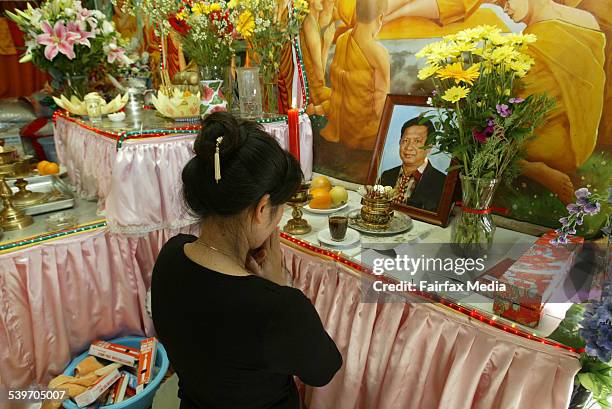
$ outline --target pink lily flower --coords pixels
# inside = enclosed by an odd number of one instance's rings
[[[117,60],[118,61],[124,61],[125,59],[125,51],[123,48],[119,47],[115,44],[110,43],[108,47],[107,61],[112,64],[113,63]]]
[[[88,39],[96,37],[94,33],[90,31],[89,32],[82,29],[82,28],[78,23],[74,22],[68,22],[67,28],[69,32],[77,34],[79,37],[75,41],[76,44],[84,45],[91,48],[91,45]]]
[[[74,44],[79,35],[68,31],[62,20],[56,22],[53,29],[47,20],[42,23],[42,29],[44,33],[37,36],[37,42],[42,45],[45,45],[44,55],[48,60],[52,60],[60,53],[64,54],[70,60],[75,59]]]
[[[87,21],[92,29],[96,28],[97,26],[97,21],[94,15],[93,11],[90,10],[85,8],[79,8],[77,11],[77,15],[76,17],[77,21]]]

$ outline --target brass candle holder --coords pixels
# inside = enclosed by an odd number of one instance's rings
[[[26,189],[28,182],[22,178],[16,180],[15,184],[20,190],[13,195],[12,200],[13,205],[17,207],[22,208],[38,204],[44,202],[47,196],[45,193],[37,192],[33,192]]]
[[[308,191],[309,187],[309,183],[303,183],[298,190],[290,199],[287,204],[293,208],[292,213],[292,219],[288,220],[287,224],[283,227],[283,231],[289,234],[295,235],[308,234],[312,229],[307,220],[302,218],[303,214],[302,207],[308,203],[309,197]]]
[[[26,215],[23,210],[15,207],[12,202],[12,192],[3,177],[0,180],[0,197],[3,202],[3,209],[0,213],[0,227],[4,230],[9,231],[22,229],[32,224],[33,220],[32,216]]]

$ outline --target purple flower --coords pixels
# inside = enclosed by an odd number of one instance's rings
[[[559,219],[559,221],[563,226],[567,226],[569,222],[569,221],[567,217],[562,217],[564,218]]]
[[[576,217],[575,224],[579,226],[583,225],[583,217],[578,217],[577,219]]]
[[[577,199],[576,204],[583,207],[589,204],[591,202],[586,198],[582,197]]]
[[[493,128],[495,126],[495,122],[494,118],[491,118],[487,119],[487,127],[489,127]]]
[[[587,188],[581,188],[575,191],[575,196],[579,199],[584,198],[588,198],[591,194]]]
[[[556,246],[559,245],[563,245],[568,243],[567,235],[563,234],[560,234],[555,238],[550,241],[551,244]]]
[[[506,118],[512,114],[512,111],[510,110],[508,105],[504,104],[497,104],[496,107],[496,109],[498,113],[502,118]]]
[[[582,207],[576,204],[568,204],[566,208],[570,214],[574,214],[579,213],[582,209]]]
[[[438,94],[437,90],[433,90],[432,92],[432,96],[436,96]]]
[[[604,362],[609,362],[612,357],[612,327],[611,323],[612,315],[612,296],[608,295],[606,298],[599,302],[592,303],[587,305],[582,320],[580,324],[582,328],[579,331],[580,336],[583,338],[586,344],[585,348],[588,355],[596,357]]]
[[[509,103],[513,104],[517,104],[521,103],[525,101],[525,99],[518,97],[514,98],[511,98],[509,101]]]
[[[488,137],[486,133],[478,131],[476,128],[473,128],[472,131],[473,136],[476,141],[480,143],[486,143]]]
[[[588,215],[594,215],[600,212],[601,207],[600,203],[596,202],[597,203],[589,203],[585,206],[584,207],[584,213]]]

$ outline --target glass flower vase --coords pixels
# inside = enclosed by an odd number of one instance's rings
[[[571,398],[570,404],[568,409],[586,409],[592,406],[591,399],[591,392],[589,391],[581,385],[577,383],[574,387]]]
[[[77,97],[79,100],[83,100],[85,96],[89,91],[89,81],[87,75],[79,74],[71,74],[65,73],[63,78],[62,95],[69,99],[73,96]]]
[[[261,85],[259,79],[259,67],[241,67],[237,69],[237,78],[239,93],[239,98],[240,112],[242,117],[248,119],[256,119],[262,117],[262,96]]]
[[[261,77],[260,79],[263,92],[263,112],[269,117],[277,117],[279,114],[279,101],[278,80],[275,73],[269,69],[267,64],[263,64],[260,68]]]
[[[496,227],[491,214],[491,204],[499,183],[499,179],[472,178],[461,175],[460,178],[462,190],[462,204],[460,212],[451,225],[451,246],[458,256],[468,258],[481,258],[490,251],[492,245]]]
[[[226,68],[215,66],[200,66],[199,68],[200,82],[199,80],[201,101],[200,108],[200,116],[203,118],[215,112],[222,111],[227,111],[228,102],[223,91],[224,79],[228,71]]]

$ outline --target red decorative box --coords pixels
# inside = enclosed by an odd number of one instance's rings
[[[555,237],[554,231],[541,236],[532,247],[507,269],[495,268],[487,273],[489,279],[497,280],[501,284],[505,284],[506,290],[495,293],[493,309],[496,314],[513,321],[533,328],[537,327],[540,321],[544,304],[548,301],[558,288],[563,285],[582,247],[583,238],[571,236],[567,245],[554,245],[549,242]],[[499,265],[508,261],[504,260]]]

